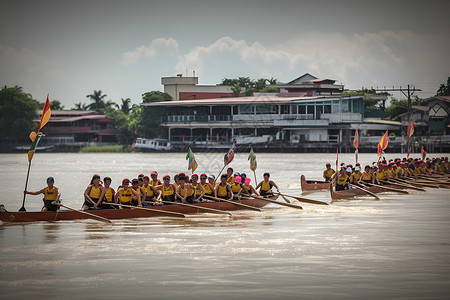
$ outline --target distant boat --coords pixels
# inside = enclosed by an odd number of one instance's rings
[[[39,152],[47,152],[51,151],[54,147],[54,145],[50,145],[52,146],[37,146],[35,150]],[[18,151],[28,151],[30,150],[30,146],[16,146],[14,149]]]
[[[155,139],[137,138],[135,142],[133,143],[132,148],[138,151],[147,152],[169,151],[173,149],[172,148],[171,144],[168,140],[164,139]]]

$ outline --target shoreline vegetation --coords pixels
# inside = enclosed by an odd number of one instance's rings
[[[131,145],[108,145],[106,146],[88,146],[84,147],[79,150],[80,153],[96,153],[94,152],[103,153],[125,153],[132,152]]]

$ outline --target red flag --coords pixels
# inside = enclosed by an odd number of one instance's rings
[[[229,164],[234,158],[234,154],[236,147],[236,140],[233,140],[233,144],[232,145],[226,154],[225,153],[224,160],[224,164],[225,166]]]
[[[388,130],[386,130],[386,131],[382,138],[378,144],[377,149],[377,155],[379,156],[381,155],[383,150],[388,146]]]
[[[407,133],[407,137],[410,138],[411,138],[412,134],[413,136],[414,130],[413,122],[412,117],[411,119],[408,126]]]
[[[355,131],[354,142],[354,146],[357,151],[359,144],[359,139],[358,130]]]

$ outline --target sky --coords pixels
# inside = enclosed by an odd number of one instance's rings
[[[143,93],[155,90],[162,91],[161,77],[175,76],[180,73],[184,76],[198,75],[200,84],[213,85],[221,82],[223,78],[249,77],[253,79],[274,78],[281,82],[288,82],[306,73],[322,78],[334,79],[348,89],[359,89],[363,87],[405,87],[409,84],[423,91],[414,93],[422,98],[431,97],[450,75],[450,1],[442,1],[275,1],[206,1],[202,0],[192,1],[95,1],[46,1],[0,0],[2,15],[0,19],[0,83],[2,87],[20,86],[36,100],[44,102],[47,95],[62,102],[66,109],[73,108],[75,103],[90,103],[86,96],[100,89],[107,99],[119,103],[128,97],[136,104],[141,102]],[[405,97],[397,93],[398,98]]]

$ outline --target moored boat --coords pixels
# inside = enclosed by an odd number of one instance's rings
[[[26,212],[22,211],[16,212],[7,211],[1,204],[0,215],[0,220],[3,222],[12,223],[28,222],[51,221],[62,221],[82,219],[90,219],[90,217],[78,211],[65,210],[61,210],[57,212],[44,212],[40,211],[34,212]],[[227,211],[246,209],[241,206],[236,205],[232,203],[220,201],[222,202],[212,202],[198,203],[194,204],[200,208],[190,206],[174,205],[168,205],[147,207],[156,210],[171,212],[175,212],[185,214],[203,213],[204,211],[200,210],[201,207]],[[149,210],[135,209],[104,209],[100,210],[89,210],[85,212],[111,220],[138,218],[159,217],[163,216],[160,213]],[[239,203],[259,208],[263,207],[271,202],[260,199],[249,199],[247,200],[241,200]],[[278,195],[271,199],[275,201]]]
[[[328,190],[330,187],[330,183],[328,182],[320,181],[306,180],[305,176],[303,175],[301,175],[301,186],[302,192],[311,192],[321,190]]]

